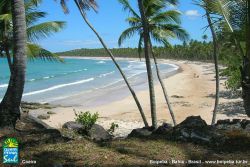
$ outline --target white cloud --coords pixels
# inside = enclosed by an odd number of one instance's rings
[[[201,16],[201,15],[198,10],[187,10],[185,13],[186,16],[193,17],[197,17]]]

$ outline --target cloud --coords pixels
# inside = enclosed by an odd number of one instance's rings
[[[197,17],[201,16],[201,15],[198,10],[187,10],[185,13],[186,16],[193,17]]]

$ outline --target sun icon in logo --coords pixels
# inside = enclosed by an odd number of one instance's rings
[[[18,143],[16,139],[14,138],[9,138],[4,141],[4,145],[5,149],[6,147],[11,148],[17,148],[18,147]]]

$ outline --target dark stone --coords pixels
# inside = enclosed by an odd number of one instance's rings
[[[250,120],[243,119],[241,122],[241,125],[244,130],[248,124],[249,125],[250,124]]]
[[[174,126],[172,136],[174,140],[188,141],[196,143],[209,143],[211,139],[211,128],[213,127],[208,126],[204,120],[202,120],[200,116],[193,116],[186,118],[186,120],[185,120],[175,127]]]
[[[227,119],[223,120],[218,120],[216,125],[223,124],[230,124],[230,119]]]
[[[202,119],[201,118],[200,116],[192,116],[188,117],[182,122],[178,125],[177,124],[176,128],[184,127],[189,128],[202,128],[207,126],[206,122]]]
[[[104,141],[111,140],[112,138],[112,136],[101,126],[97,124],[94,124],[90,130],[89,129],[88,135],[92,140],[97,141]]]
[[[41,114],[43,115],[39,115],[37,118],[39,119],[46,120],[50,118],[50,115],[46,114]]]
[[[134,137],[138,138],[150,136],[152,134],[152,130],[147,128],[139,128],[137,129],[133,129],[132,132],[127,136],[130,137]]]
[[[154,131],[153,132],[152,134],[157,135],[170,135],[173,129],[172,125],[167,123],[164,123],[160,126]]]
[[[241,122],[241,119],[233,119],[232,122],[232,124],[236,124]]]
[[[76,122],[72,121],[69,122],[66,122],[62,127],[66,129],[73,130],[77,131],[83,127],[84,126]]]

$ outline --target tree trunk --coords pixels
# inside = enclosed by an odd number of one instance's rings
[[[173,110],[169,100],[167,92],[163,81],[160,75],[160,71],[158,65],[157,60],[154,53],[151,41],[150,39],[150,47],[153,59],[154,59],[154,62],[156,69],[158,79],[162,88],[163,93],[168,107],[170,114],[171,115],[174,126],[176,126],[176,122]]]
[[[246,55],[243,59],[243,65],[241,69],[242,83],[242,90],[243,96],[244,108],[246,113],[250,118],[250,2],[249,2],[250,0],[247,0],[246,3],[247,12],[246,29]]]
[[[212,34],[213,42],[213,55],[215,67],[216,79],[216,93],[214,109],[213,111],[212,124],[213,125],[215,124],[217,111],[218,106],[219,102],[219,81],[220,83],[219,76],[218,59],[218,45],[216,35],[211,19],[210,15],[206,10],[206,15],[209,26]]]
[[[5,97],[8,96],[8,98],[4,98],[0,105],[0,127],[8,127],[15,126],[16,120],[21,117],[20,116],[20,107],[24,86],[25,81],[26,59],[26,27],[25,14],[24,1],[22,0],[11,0],[11,4],[13,28],[13,39],[14,43],[13,54],[13,61],[12,72],[10,80],[11,84],[9,84],[8,89],[9,91],[6,92]]]
[[[86,23],[95,34],[101,43],[102,45],[109,55],[117,68],[122,76],[133,97],[139,110],[144,123],[145,127],[147,127],[149,126],[145,115],[140,103],[137,97],[135,92],[130,85],[127,78],[117,62],[111,51],[108,48],[101,37],[95,29],[90,23],[87,19],[86,16],[82,10],[77,0],[75,0],[75,2],[83,18]]]
[[[150,58],[149,51],[150,46],[149,45],[149,38],[150,40],[148,21],[147,23],[147,18],[146,18],[144,9],[143,0],[138,0],[138,4],[140,11],[143,27],[144,45],[144,51],[146,63],[148,78],[149,90],[150,98],[151,112],[152,122],[152,126],[155,130],[157,127],[157,123],[156,106],[155,98],[154,83],[152,71]]]

